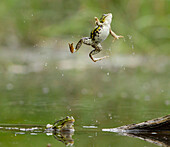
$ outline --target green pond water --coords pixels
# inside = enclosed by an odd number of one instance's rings
[[[36,125],[45,125],[49,123],[52,123],[61,118],[67,116],[73,116],[75,119],[75,131],[72,137],[74,141],[74,146],[79,147],[109,147],[113,146],[120,147],[134,146],[141,147],[151,147],[156,145],[139,139],[120,135],[116,133],[107,132],[103,132],[101,128],[112,128],[133,123],[137,123],[154,118],[160,117],[170,113],[170,104],[169,65],[167,65],[163,71],[159,72],[152,69],[143,67],[129,68],[105,68],[105,65],[86,68],[74,69],[56,69],[57,63],[53,62],[44,66],[40,72],[19,72],[21,67],[15,66],[17,72],[14,70],[10,70],[7,67],[12,63],[4,64],[0,69],[0,124],[14,124],[21,125],[25,124]],[[61,142],[57,141],[53,136],[42,132],[36,133],[17,131],[10,131],[0,130],[0,146],[7,147],[14,147],[47,146],[48,143],[52,146],[66,146]]]

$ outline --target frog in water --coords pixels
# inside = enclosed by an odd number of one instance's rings
[[[73,127],[75,120],[71,115],[71,117],[67,116],[66,118],[56,121],[52,126],[52,130],[53,129],[57,131],[74,131],[74,127]]]
[[[98,58],[93,58],[93,54],[94,55],[100,52],[102,49],[101,43],[108,37],[109,33],[114,37],[114,41],[116,39],[123,38],[123,36],[119,36],[114,33],[111,29],[112,15],[113,14],[109,13],[107,14],[103,14],[100,20],[96,17],[95,18],[95,22],[96,26],[94,30],[91,32],[90,37],[84,37],[80,39],[75,48],[73,46],[73,42],[71,45],[69,42],[69,46],[71,53],[77,52],[80,47],[81,47],[82,43],[86,44],[87,45],[91,45],[94,49],[89,53],[89,57],[95,62],[103,59],[108,57],[110,56],[106,56]]]

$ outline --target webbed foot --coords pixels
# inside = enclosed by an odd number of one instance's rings
[[[74,53],[74,50],[73,43],[70,44],[71,43],[67,43],[69,44],[70,51],[72,53]]]

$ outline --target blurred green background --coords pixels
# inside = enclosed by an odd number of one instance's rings
[[[13,46],[19,45],[20,46],[32,46],[44,40],[48,40],[56,38],[58,39],[71,40],[71,37],[78,39],[82,36],[89,36],[90,32],[94,26],[94,16],[100,17],[102,14],[110,12],[114,15],[113,16],[112,29],[119,34],[121,34],[127,37],[127,35],[133,36],[134,44],[136,48],[136,52],[142,53],[146,53],[169,54],[169,37],[170,31],[169,27],[170,23],[169,14],[169,0],[135,0],[137,1],[129,0],[88,0],[84,1],[78,0],[68,0],[64,1],[60,0],[31,0],[27,1],[15,0],[6,0],[0,2],[0,16],[1,20],[0,27],[0,41],[1,45],[8,46],[8,45]],[[128,44],[121,44],[119,49],[121,53],[128,53]]]
[[[76,119],[75,128],[77,131],[73,137],[75,140],[75,146],[118,146],[122,147],[127,146],[151,146],[151,144],[132,138],[123,137],[110,133],[104,133],[99,130],[102,128],[111,128],[131,123],[135,123],[162,116],[170,113],[170,56],[170,37],[169,0],[88,0],[84,1],[76,0],[31,0],[27,1],[15,0],[5,0],[0,2],[0,108],[0,124],[43,124],[52,123],[56,120],[71,114]],[[108,55],[111,57],[93,64],[88,55],[92,47],[83,45],[79,51],[75,54],[69,53],[68,43],[77,43],[81,37],[89,36],[91,31],[94,27],[94,16],[100,17],[103,13],[109,13],[113,14],[112,28],[116,33],[124,36],[125,38],[112,42],[113,38],[110,36],[102,43],[103,51],[97,56]],[[28,134],[22,136],[7,132],[0,132],[0,145],[5,146],[35,146],[35,143],[45,147],[49,142],[54,146],[62,146],[57,141],[42,134],[36,136],[31,136]],[[93,132],[87,131],[81,127],[90,125],[98,127],[98,132]]]

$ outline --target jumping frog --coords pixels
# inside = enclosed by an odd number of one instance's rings
[[[92,32],[91,31],[90,37],[85,37],[81,38],[74,49],[73,44],[74,43],[70,44],[69,42],[69,46],[71,53],[77,52],[80,47],[81,47],[82,43],[86,44],[87,45],[91,45],[94,49],[89,53],[89,57],[95,62],[103,59],[108,57],[110,56],[106,56],[98,58],[93,58],[92,54],[93,55],[94,55],[100,52],[102,49],[101,43],[108,37],[109,33],[114,37],[114,41],[116,39],[123,38],[123,36],[119,36],[114,33],[111,29],[111,28],[112,14],[110,13],[106,14],[103,14],[100,20],[96,17],[95,18],[95,22],[96,26]]]
[[[71,115],[71,117],[67,116],[66,118],[59,120],[54,123],[52,128],[55,130],[60,131],[74,131],[74,127],[73,127],[75,120]]]

